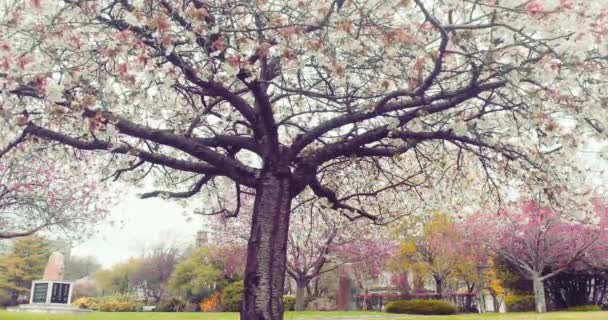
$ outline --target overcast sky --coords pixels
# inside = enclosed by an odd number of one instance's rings
[[[137,191],[131,191],[126,194],[111,211],[109,220],[118,221],[114,226],[107,222],[101,223],[95,236],[76,245],[72,251],[73,255],[94,256],[106,267],[125,260],[132,256],[138,256],[144,250],[161,242],[176,242],[185,246],[194,242],[196,232],[203,227],[203,217],[185,213],[185,209],[168,200],[158,199],[149,199],[143,200],[136,197]]]

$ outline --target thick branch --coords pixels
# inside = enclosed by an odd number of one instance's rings
[[[137,124],[108,112],[102,112],[101,115],[116,127],[120,133],[130,136],[158,143],[178,149],[212,165],[225,175],[230,177],[236,181],[248,181],[251,183],[254,179],[256,170],[245,165],[234,159],[219,153],[210,148],[198,143],[193,139],[174,134],[166,130],[155,129]],[[85,112],[85,116],[91,117],[97,115],[96,111]],[[239,140],[228,137],[224,137],[225,141]],[[220,140],[216,140],[218,144]]]
[[[0,239],[10,239],[29,236],[49,226],[48,224],[44,224],[27,231],[17,232],[0,232]]]
[[[6,154],[13,149],[22,142],[24,141],[27,135],[26,131],[24,130],[17,138],[9,143],[6,147],[1,150],[0,151],[0,159]]]
[[[65,134],[57,132],[29,123],[25,130],[28,133],[41,138],[58,142],[80,150],[87,150],[91,151],[100,150],[106,151],[117,154],[132,154],[147,162],[164,166],[177,170],[204,174],[217,175],[222,175],[223,173],[215,167],[202,163],[178,159],[156,153],[152,153],[142,150],[130,147],[125,144],[117,146],[115,146],[108,142],[97,140],[83,140],[71,137]]]
[[[325,198],[329,201],[332,206],[332,209],[342,209],[353,212],[359,216],[355,217],[344,215],[350,220],[354,220],[363,217],[367,218],[373,221],[378,221],[378,216],[369,213],[364,210],[350,206],[346,204],[341,202],[334,191],[322,185],[319,180],[315,178],[310,184],[311,189],[318,197]]]
[[[507,85],[505,81],[496,81],[481,84],[475,83],[460,89],[451,91],[446,91],[430,96],[421,98],[417,97],[405,102],[388,103],[386,97],[374,104],[371,111],[367,112],[355,112],[338,116],[321,123],[295,140],[290,149],[289,154],[292,157],[296,157],[300,151],[313,142],[332,130],[339,128],[343,126],[360,122],[374,118],[388,113],[406,110],[410,110],[399,117],[400,126],[424,114],[428,114],[437,113],[454,107],[463,102],[475,97],[481,92],[490,91]],[[389,93],[387,97],[394,95],[399,96],[395,93]],[[403,94],[411,94],[411,92],[403,92]],[[441,99],[446,101],[439,102]]]
[[[183,192],[154,191],[142,194],[140,196],[141,199],[145,199],[155,197],[163,197],[179,199],[184,199],[189,198],[199,193],[203,186],[215,176],[209,175],[205,175],[187,191]]]

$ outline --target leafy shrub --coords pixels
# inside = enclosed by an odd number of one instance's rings
[[[530,295],[508,295],[505,300],[507,308],[509,312],[526,312],[535,310],[535,301],[534,296]]]
[[[234,312],[241,312],[243,302],[244,284],[241,280],[237,282],[234,282],[226,286],[223,291],[223,302],[225,311]]]
[[[139,309],[137,304],[133,302],[128,301],[108,300],[109,301],[104,301],[99,304],[99,310],[103,312],[133,312]]]
[[[82,297],[75,300],[71,303],[81,309],[97,310],[98,308],[97,302],[93,298],[89,297]]]
[[[584,312],[597,311],[601,311],[602,309],[600,306],[596,305],[584,305],[582,306],[575,306],[567,308],[567,311],[578,312]]]
[[[413,300],[405,301],[394,301],[387,304],[386,308],[386,312],[390,313],[411,314],[434,315],[449,315],[454,314],[458,311],[455,306],[448,302],[440,300]]]
[[[211,297],[205,300],[204,300],[200,303],[200,307],[201,311],[206,312],[214,312],[223,311],[222,297],[222,293],[220,292],[215,292]]]
[[[98,297],[96,298],[87,297],[79,298],[72,303],[82,309],[87,309],[106,312],[130,312],[137,311],[142,307],[133,297],[126,295],[115,295],[113,296]]]
[[[287,295],[285,296],[283,296],[283,300],[284,308],[285,311],[293,311],[295,310],[296,298],[295,296]]]
[[[164,312],[181,312],[185,310],[186,306],[186,302],[185,302],[180,299],[175,297],[161,304],[157,310],[157,311]]]

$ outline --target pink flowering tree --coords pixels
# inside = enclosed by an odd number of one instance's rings
[[[355,273],[356,278],[362,280],[377,277],[384,269],[386,259],[392,252],[392,243],[381,238],[384,228],[379,226],[373,227],[369,222],[361,223],[349,223],[346,219],[339,217],[333,219],[326,212],[306,217],[300,214],[294,214],[293,222],[290,227],[293,231],[289,233],[287,264],[287,273],[296,282],[296,310],[305,310],[305,297],[304,290],[312,281],[317,279],[323,274],[337,269],[347,264],[360,266],[359,272]]]
[[[43,231],[54,231],[63,232],[67,237],[76,238],[83,236],[92,231],[95,224],[106,217],[109,201],[105,197],[102,186],[92,178],[84,176],[78,171],[85,168],[80,166],[65,167],[63,163],[46,157],[42,154],[22,154],[18,157],[8,156],[0,158],[0,240],[26,236]]]
[[[537,312],[546,312],[544,281],[582,262],[597,251],[605,252],[605,234],[606,210],[598,210],[595,215],[590,215],[577,220],[571,215],[563,214],[551,208],[545,207],[534,201],[526,201],[501,212],[498,222],[494,214],[477,215],[469,218],[466,223],[469,236],[479,240],[479,246],[488,246],[511,263],[522,276],[533,282],[533,287]]]
[[[336,216],[332,211],[322,207],[322,204],[309,201],[302,201],[295,206],[290,225],[290,231],[288,235],[287,260],[287,274],[294,282],[296,286],[296,310],[304,310],[311,291],[310,287],[312,283],[324,274],[338,269],[346,265],[356,265],[354,276],[362,286],[365,280],[378,277],[385,267],[386,262],[393,253],[394,246],[391,241],[381,238],[387,234],[385,228],[381,226],[375,226],[366,220],[352,222],[340,216]],[[250,216],[243,214],[237,219],[221,219],[214,221],[213,229],[222,231],[215,236],[224,241],[237,243],[247,241]],[[245,208],[251,205],[252,199],[245,196],[241,205]]]
[[[389,263],[395,255],[397,251],[397,247],[394,241],[373,236],[373,229],[366,232],[360,232],[361,230],[356,228],[357,240],[351,242],[337,248],[337,256],[341,257],[342,261],[347,262],[349,266],[348,270],[351,271],[359,289],[363,291],[363,298],[362,305],[365,310],[368,305],[368,301],[370,285],[387,271]]]
[[[242,319],[283,319],[281,292],[284,283],[292,200],[306,190],[328,202],[329,208],[351,219],[366,218],[381,224],[425,205],[448,213],[460,201],[494,203],[503,198],[507,186],[544,192],[561,206],[571,205],[571,197],[557,197],[556,188],[570,184],[568,178],[576,173],[575,148],[592,136],[604,139],[606,119],[603,72],[606,66],[606,3],[602,1],[507,1],[485,0],[304,1],[98,0],[10,0],[3,2],[0,26],[1,149],[26,140],[42,145],[62,145],[100,160],[88,170],[113,171],[113,176],[137,183],[144,175],[156,180],[160,189],[145,195],[201,201],[199,194],[232,191],[238,199],[244,187],[254,191],[255,203],[251,220]],[[52,158],[73,150],[61,148],[47,155]]]

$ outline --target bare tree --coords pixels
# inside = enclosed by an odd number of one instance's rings
[[[169,280],[178,262],[179,255],[179,251],[175,246],[159,245],[143,256],[141,262],[131,276],[130,280],[133,285],[141,289],[148,300],[158,305],[162,301],[167,298],[169,284]]]

